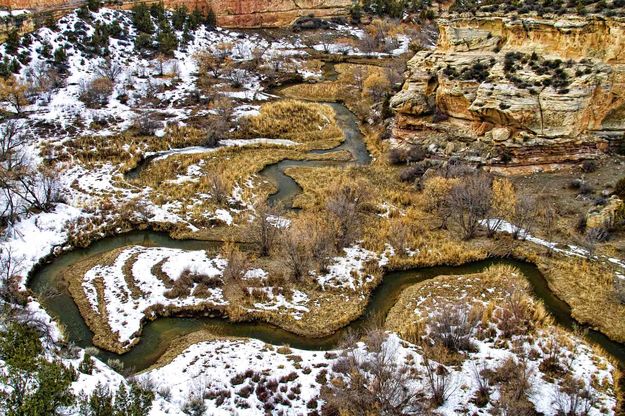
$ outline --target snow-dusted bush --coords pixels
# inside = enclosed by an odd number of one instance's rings
[[[114,83],[107,77],[98,77],[90,81],[81,81],[79,97],[89,108],[97,108],[105,106],[108,102],[114,87]]]

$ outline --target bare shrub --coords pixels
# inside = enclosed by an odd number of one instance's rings
[[[592,391],[583,380],[578,379],[568,374],[563,380],[561,385],[555,396],[554,401],[558,416],[584,416],[588,415],[591,409],[597,400]]]
[[[280,207],[272,206],[265,201],[260,201],[254,206],[255,216],[249,227],[249,232],[254,241],[258,244],[260,256],[268,256],[273,249],[280,230],[275,221],[280,215],[282,211]]]
[[[408,167],[402,170],[399,177],[402,182],[414,182],[421,178],[425,173],[427,169],[427,165],[418,163]]]
[[[223,178],[223,174],[215,173],[207,177],[209,191],[213,199],[218,205],[223,206],[227,205],[229,196],[227,187]]]
[[[360,236],[362,223],[361,216],[366,201],[367,191],[361,184],[344,184],[336,188],[331,190],[326,203],[326,209],[329,213],[332,227],[333,225],[335,246],[338,251],[354,242]]]
[[[493,405],[493,409],[492,414],[510,416],[537,416],[534,406],[529,399],[532,392],[531,376],[533,376],[533,372],[525,359],[517,359],[510,357],[505,361],[497,369],[488,372],[488,376],[491,383],[498,383],[500,386],[500,394],[499,398]]]
[[[469,351],[473,349],[472,334],[479,321],[477,316],[473,316],[470,312],[467,306],[448,305],[448,307],[442,308],[437,314],[433,316],[428,325],[429,329],[429,337],[435,343],[440,343],[448,349],[452,351]]]
[[[503,303],[493,313],[493,320],[498,328],[501,332],[502,337],[509,338],[515,335],[522,335],[527,334],[529,330],[533,327],[532,318],[533,312],[533,308],[527,297],[520,292],[516,291],[507,296]]]
[[[228,119],[224,117],[208,117],[205,128],[206,134],[206,138],[204,146],[212,148],[217,146],[220,140],[224,138],[229,128],[229,124]]]
[[[396,356],[397,351],[387,341],[387,336],[379,330],[375,330],[367,334],[365,341],[367,348],[367,353],[362,355],[354,344],[346,350],[343,357],[339,360],[341,364],[332,367],[337,377],[322,389],[322,397],[326,402],[325,411],[337,414],[384,414],[389,415],[412,414],[420,414],[424,410],[422,404],[423,393],[414,387],[415,374],[407,367],[397,363]]]
[[[191,293],[191,289],[194,283],[191,274],[188,270],[184,270],[181,274],[173,283],[172,287],[165,292],[164,296],[170,299],[180,298],[189,296]]]
[[[143,136],[151,136],[155,135],[156,131],[163,126],[161,122],[155,119],[154,115],[150,112],[144,112],[139,115],[134,119],[133,123],[133,127],[138,135]]]
[[[448,196],[448,203],[450,210],[450,218],[461,230],[465,240],[473,238],[477,232],[480,226],[480,221],[486,217],[490,209],[492,193],[491,186],[491,178],[483,174],[475,174],[467,177],[461,182],[453,186]]]
[[[330,261],[335,252],[332,230],[330,224],[326,220],[315,215],[311,215],[311,217],[305,220],[309,227],[308,231],[310,238],[310,253],[314,264],[320,272],[326,272]]]
[[[591,173],[596,171],[598,167],[596,162],[593,160],[585,160],[581,165],[581,170],[585,173]]]
[[[434,406],[438,407],[445,403],[445,402],[455,390],[456,388],[452,375],[446,367],[442,365],[432,362],[424,353],[424,364],[426,372],[426,382],[431,394],[430,398]]]
[[[412,232],[410,228],[410,224],[400,220],[396,220],[391,223],[389,230],[388,241],[391,245],[398,253],[403,254],[407,254],[408,246],[410,240],[412,236]]]
[[[562,361],[564,357],[564,350],[557,336],[552,333],[547,339],[546,343],[541,346],[544,353],[544,357],[539,366],[539,369],[543,372],[549,375],[562,375],[565,371]]]
[[[615,274],[614,281],[614,288],[617,299],[622,303],[625,303],[625,277],[622,276],[618,274]]]
[[[227,264],[222,273],[225,286],[241,280],[249,265],[249,260],[247,255],[239,249],[235,243],[231,242],[227,242],[223,247],[220,254],[227,260]]]
[[[474,403],[479,407],[485,407],[489,403],[490,397],[490,383],[486,377],[486,373],[484,369],[477,365],[474,365],[472,368],[473,377],[475,382],[476,391],[472,401]]]
[[[113,91],[114,84],[108,77],[99,77],[87,82],[85,81],[80,84],[79,99],[85,103],[88,107],[97,108],[104,106],[108,103],[109,98]]]
[[[283,261],[291,273],[291,278],[297,280],[301,280],[309,269],[312,261],[311,250],[313,243],[310,232],[310,227],[300,222],[292,224],[282,235],[281,242],[281,252]]]
[[[522,194],[517,197],[517,199],[514,210],[513,221],[517,228],[515,230],[513,234],[513,238],[525,239],[531,232],[536,222],[537,216],[537,206],[535,198],[526,194]]]
[[[388,155],[388,160],[390,164],[395,165],[401,164],[405,162],[404,155],[402,150],[398,148],[393,148],[389,150]]]

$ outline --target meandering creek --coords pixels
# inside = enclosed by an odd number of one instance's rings
[[[360,318],[329,336],[321,338],[312,338],[296,335],[269,324],[257,322],[233,323],[221,318],[200,317],[194,318],[160,318],[144,326],[140,342],[130,351],[122,355],[101,351],[101,359],[117,358],[137,372],[153,364],[167,349],[171,342],[187,334],[200,330],[207,330],[216,335],[255,338],[271,344],[280,345],[287,344],[295,348],[311,350],[326,350],[335,348],[348,330],[358,330],[380,316],[385,316],[397,300],[401,292],[409,286],[440,275],[477,273],[494,264],[505,264],[517,267],[530,282],[537,297],[543,301],[558,323],[570,329],[575,324],[570,314],[570,308],[550,291],[542,274],[531,264],[509,259],[494,259],[453,267],[443,266],[387,273],[382,282],[371,295],[366,311]],[[87,258],[127,245],[138,245],[177,248],[191,250],[219,248],[219,243],[193,240],[174,240],[164,234],[148,231],[137,231],[100,240],[87,248],[75,250],[62,255],[34,272],[29,281],[29,285],[36,294],[44,294],[51,288],[59,288],[57,296],[43,298],[43,306],[63,324],[68,341],[83,347],[93,346],[91,340],[93,335],[85,323],[63,282],[64,272],[74,264]],[[371,159],[363,141],[355,116],[344,105],[332,103],[338,121],[344,132],[346,140],[336,148],[313,153],[321,153],[347,149],[354,158],[351,162],[285,160],[267,167],[261,172],[261,176],[275,183],[279,190],[270,197],[270,203],[280,203],[291,209],[293,199],[301,190],[298,184],[283,171],[288,167],[301,166],[310,167],[335,166],[347,163],[368,164]],[[598,332],[589,330],[587,337],[600,345],[623,364],[625,363],[625,346],[610,340]],[[136,176],[151,159],[147,159],[128,175]]]

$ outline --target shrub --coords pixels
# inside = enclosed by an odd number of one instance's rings
[[[151,136],[155,135],[156,131],[162,127],[162,123],[158,120],[154,119],[150,113],[143,113],[134,119],[133,126],[137,134],[141,136]]]
[[[616,184],[614,188],[614,194],[620,198],[624,200],[625,200],[625,177],[624,177],[620,179],[619,179]]]
[[[594,188],[589,184],[586,182],[582,182],[579,188],[579,193],[582,195],[588,195],[593,193],[594,192]]]
[[[582,163],[581,168],[584,173],[591,173],[597,170],[598,167],[595,161],[591,160],[586,160]]]
[[[404,154],[402,150],[397,148],[393,148],[389,151],[388,155],[388,159],[389,163],[393,165],[397,165],[405,162]]]
[[[182,411],[186,414],[192,416],[201,416],[205,414],[207,407],[202,397],[198,397],[194,395],[189,398],[183,406]]]
[[[468,351],[473,348],[473,344],[471,340],[472,333],[478,322],[477,317],[472,317],[467,307],[449,307],[443,309],[436,315],[430,319],[429,328],[430,331],[428,335],[435,343],[440,343],[448,349],[452,351]]]
[[[106,105],[113,90],[114,85],[112,81],[105,77],[99,77],[87,82],[81,82],[79,99],[85,103],[89,108],[98,108]]]
[[[558,415],[567,416],[581,416],[588,415],[591,409],[597,400],[590,389],[586,385],[585,381],[577,379],[570,375],[567,375],[562,382],[560,388],[557,393],[554,400]]]

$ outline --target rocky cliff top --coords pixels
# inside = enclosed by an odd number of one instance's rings
[[[438,20],[440,35],[436,49],[420,51],[409,61],[407,79],[402,91],[390,101],[397,114],[394,135],[396,139],[423,143],[434,150],[494,164],[545,165],[597,157],[608,148],[611,141],[619,140],[625,131],[624,80],[625,23],[619,19],[596,17],[564,16],[553,19],[534,17],[521,18],[489,15],[469,17],[456,14]]]
[[[282,27],[290,25],[298,18],[303,16],[314,15],[318,17],[326,17],[343,16],[347,14],[352,4],[351,0],[163,0],[165,6],[171,8],[184,5],[190,10],[198,9],[203,10],[212,9],[215,13],[218,25],[225,27]],[[53,12],[73,9],[81,6],[86,1],[76,0],[0,0],[0,7],[11,9],[29,9],[39,11]],[[124,8],[128,8],[140,1],[124,0],[112,4]],[[156,3],[156,0],[148,0],[144,3]]]

